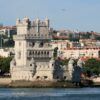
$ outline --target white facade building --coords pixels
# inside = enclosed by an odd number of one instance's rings
[[[62,49],[59,51],[57,52],[62,52],[62,56],[63,58],[67,58],[68,59],[72,57],[73,58],[77,59],[81,57],[85,57],[94,58],[100,58],[100,49],[98,48],[90,48],[86,49],[86,48],[81,49],[75,48],[77,49],[73,48],[71,49],[65,48],[67,49]]]

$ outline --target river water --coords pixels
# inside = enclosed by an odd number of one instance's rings
[[[0,100],[100,100],[100,88],[0,88]]]

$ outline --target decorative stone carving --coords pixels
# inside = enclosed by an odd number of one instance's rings
[[[71,57],[68,63],[68,69],[69,77],[68,75],[69,78],[67,79],[71,80],[72,79],[72,75],[74,70],[74,61]]]

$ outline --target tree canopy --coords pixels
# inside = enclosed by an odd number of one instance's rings
[[[85,63],[84,67],[84,71],[89,73],[99,75],[100,73],[100,60],[94,59],[96,58],[90,58],[92,59],[88,59]]]
[[[0,57],[0,74],[2,75],[6,73],[9,73],[10,67],[10,62],[12,59],[12,57],[11,57],[4,58],[6,57]]]

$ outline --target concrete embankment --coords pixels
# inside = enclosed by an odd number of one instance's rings
[[[0,87],[9,87],[9,85],[11,82],[11,78],[0,78]]]
[[[32,88],[30,87],[35,88],[58,88],[56,87],[61,88],[67,87],[65,88],[77,87],[75,86],[70,82],[57,82],[53,81],[55,82],[47,81],[37,81],[33,82],[29,81],[11,81],[11,78],[0,78],[0,87],[6,87],[19,88],[19,87],[26,88]]]
[[[10,82],[12,83],[8,86],[13,87],[28,87],[39,88],[43,88],[41,87],[46,88],[58,88],[56,87],[61,88],[67,87],[65,88],[77,87],[75,86],[70,82],[57,82],[43,81],[37,81],[33,82],[27,81],[16,81],[14,82]]]
[[[81,86],[77,86],[74,84],[70,82],[59,82],[53,81],[55,82],[47,81],[33,81],[35,82],[27,81],[11,81],[11,78],[0,78],[0,87],[6,87],[19,88],[19,87],[24,88],[74,88],[88,86],[94,86],[92,87],[100,86],[100,82],[95,82],[97,81],[93,82],[93,84],[92,85],[86,84],[85,86],[84,84]]]

